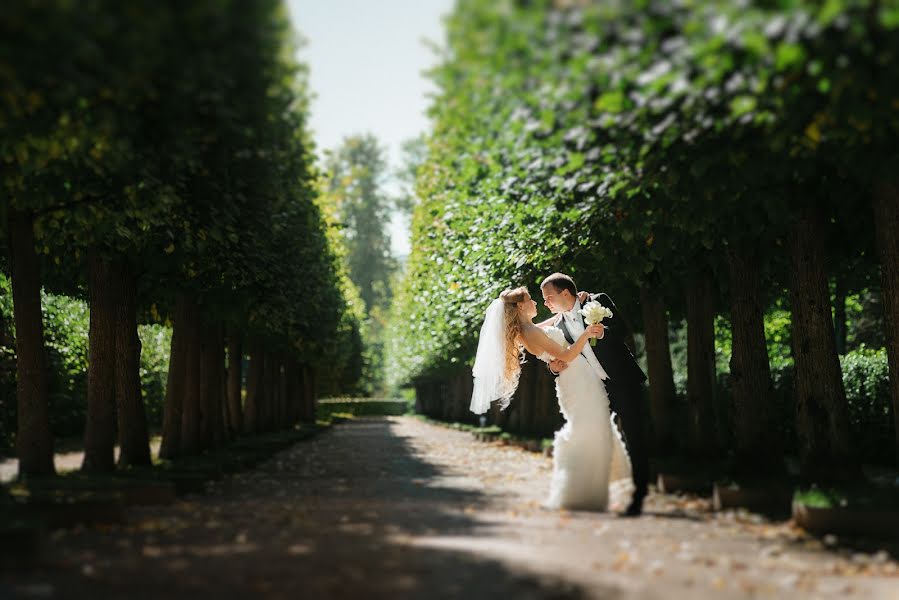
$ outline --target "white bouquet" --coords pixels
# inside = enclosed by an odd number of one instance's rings
[[[589,301],[579,312],[584,318],[586,325],[592,325],[600,323],[605,318],[612,318],[613,314],[610,309],[607,308],[595,301]],[[596,342],[596,338],[591,338],[590,341],[591,346],[595,346]]]

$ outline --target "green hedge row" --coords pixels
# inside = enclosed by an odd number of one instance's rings
[[[317,401],[317,419],[328,422],[332,416],[338,414],[357,416],[390,416],[406,414],[412,411],[413,406],[405,399],[391,398],[330,398]]]

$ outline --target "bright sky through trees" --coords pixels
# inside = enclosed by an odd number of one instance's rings
[[[318,149],[333,150],[345,136],[370,132],[388,149],[391,166],[399,164],[401,142],[427,130],[426,106],[433,87],[422,73],[435,62],[436,56],[423,40],[443,44],[441,17],[452,9],[452,0],[388,0],[381,2],[362,0],[289,0],[289,6],[294,27],[306,41],[299,55],[310,67],[310,87],[313,94],[311,125]],[[402,218],[396,215],[391,230],[393,252],[398,255],[408,254],[408,229]]]

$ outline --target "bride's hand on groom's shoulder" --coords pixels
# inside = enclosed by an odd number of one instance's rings
[[[589,300],[590,296],[588,292],[584,291],[580,291],[577,295],[578,300],[582,306]]]

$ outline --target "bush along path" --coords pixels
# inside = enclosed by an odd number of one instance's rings
[[[149,506],[130,510],[125,523],[58,531],[51,535],[51,550],[38,568],[0,573],[0,595],[112,598],[263,597],[358,598],[653,598],[755,598],[892,598],[899,580],[895,549],[875,550],[860,543],[850,548],[843,539],[811,537],[789,524],[775,524],[748,512],[712,512],[707,499],[651,493],[643,518],[626,520],[609,513],[547,511],[539,506],[548,488],[551,463],[544,456],[512,447],[477,442],[466,432],[435,426],[409,416],[353,418],[306,442],[292,446],[253,468],[210,483],[207,495],[188,495],[167,506]]]

